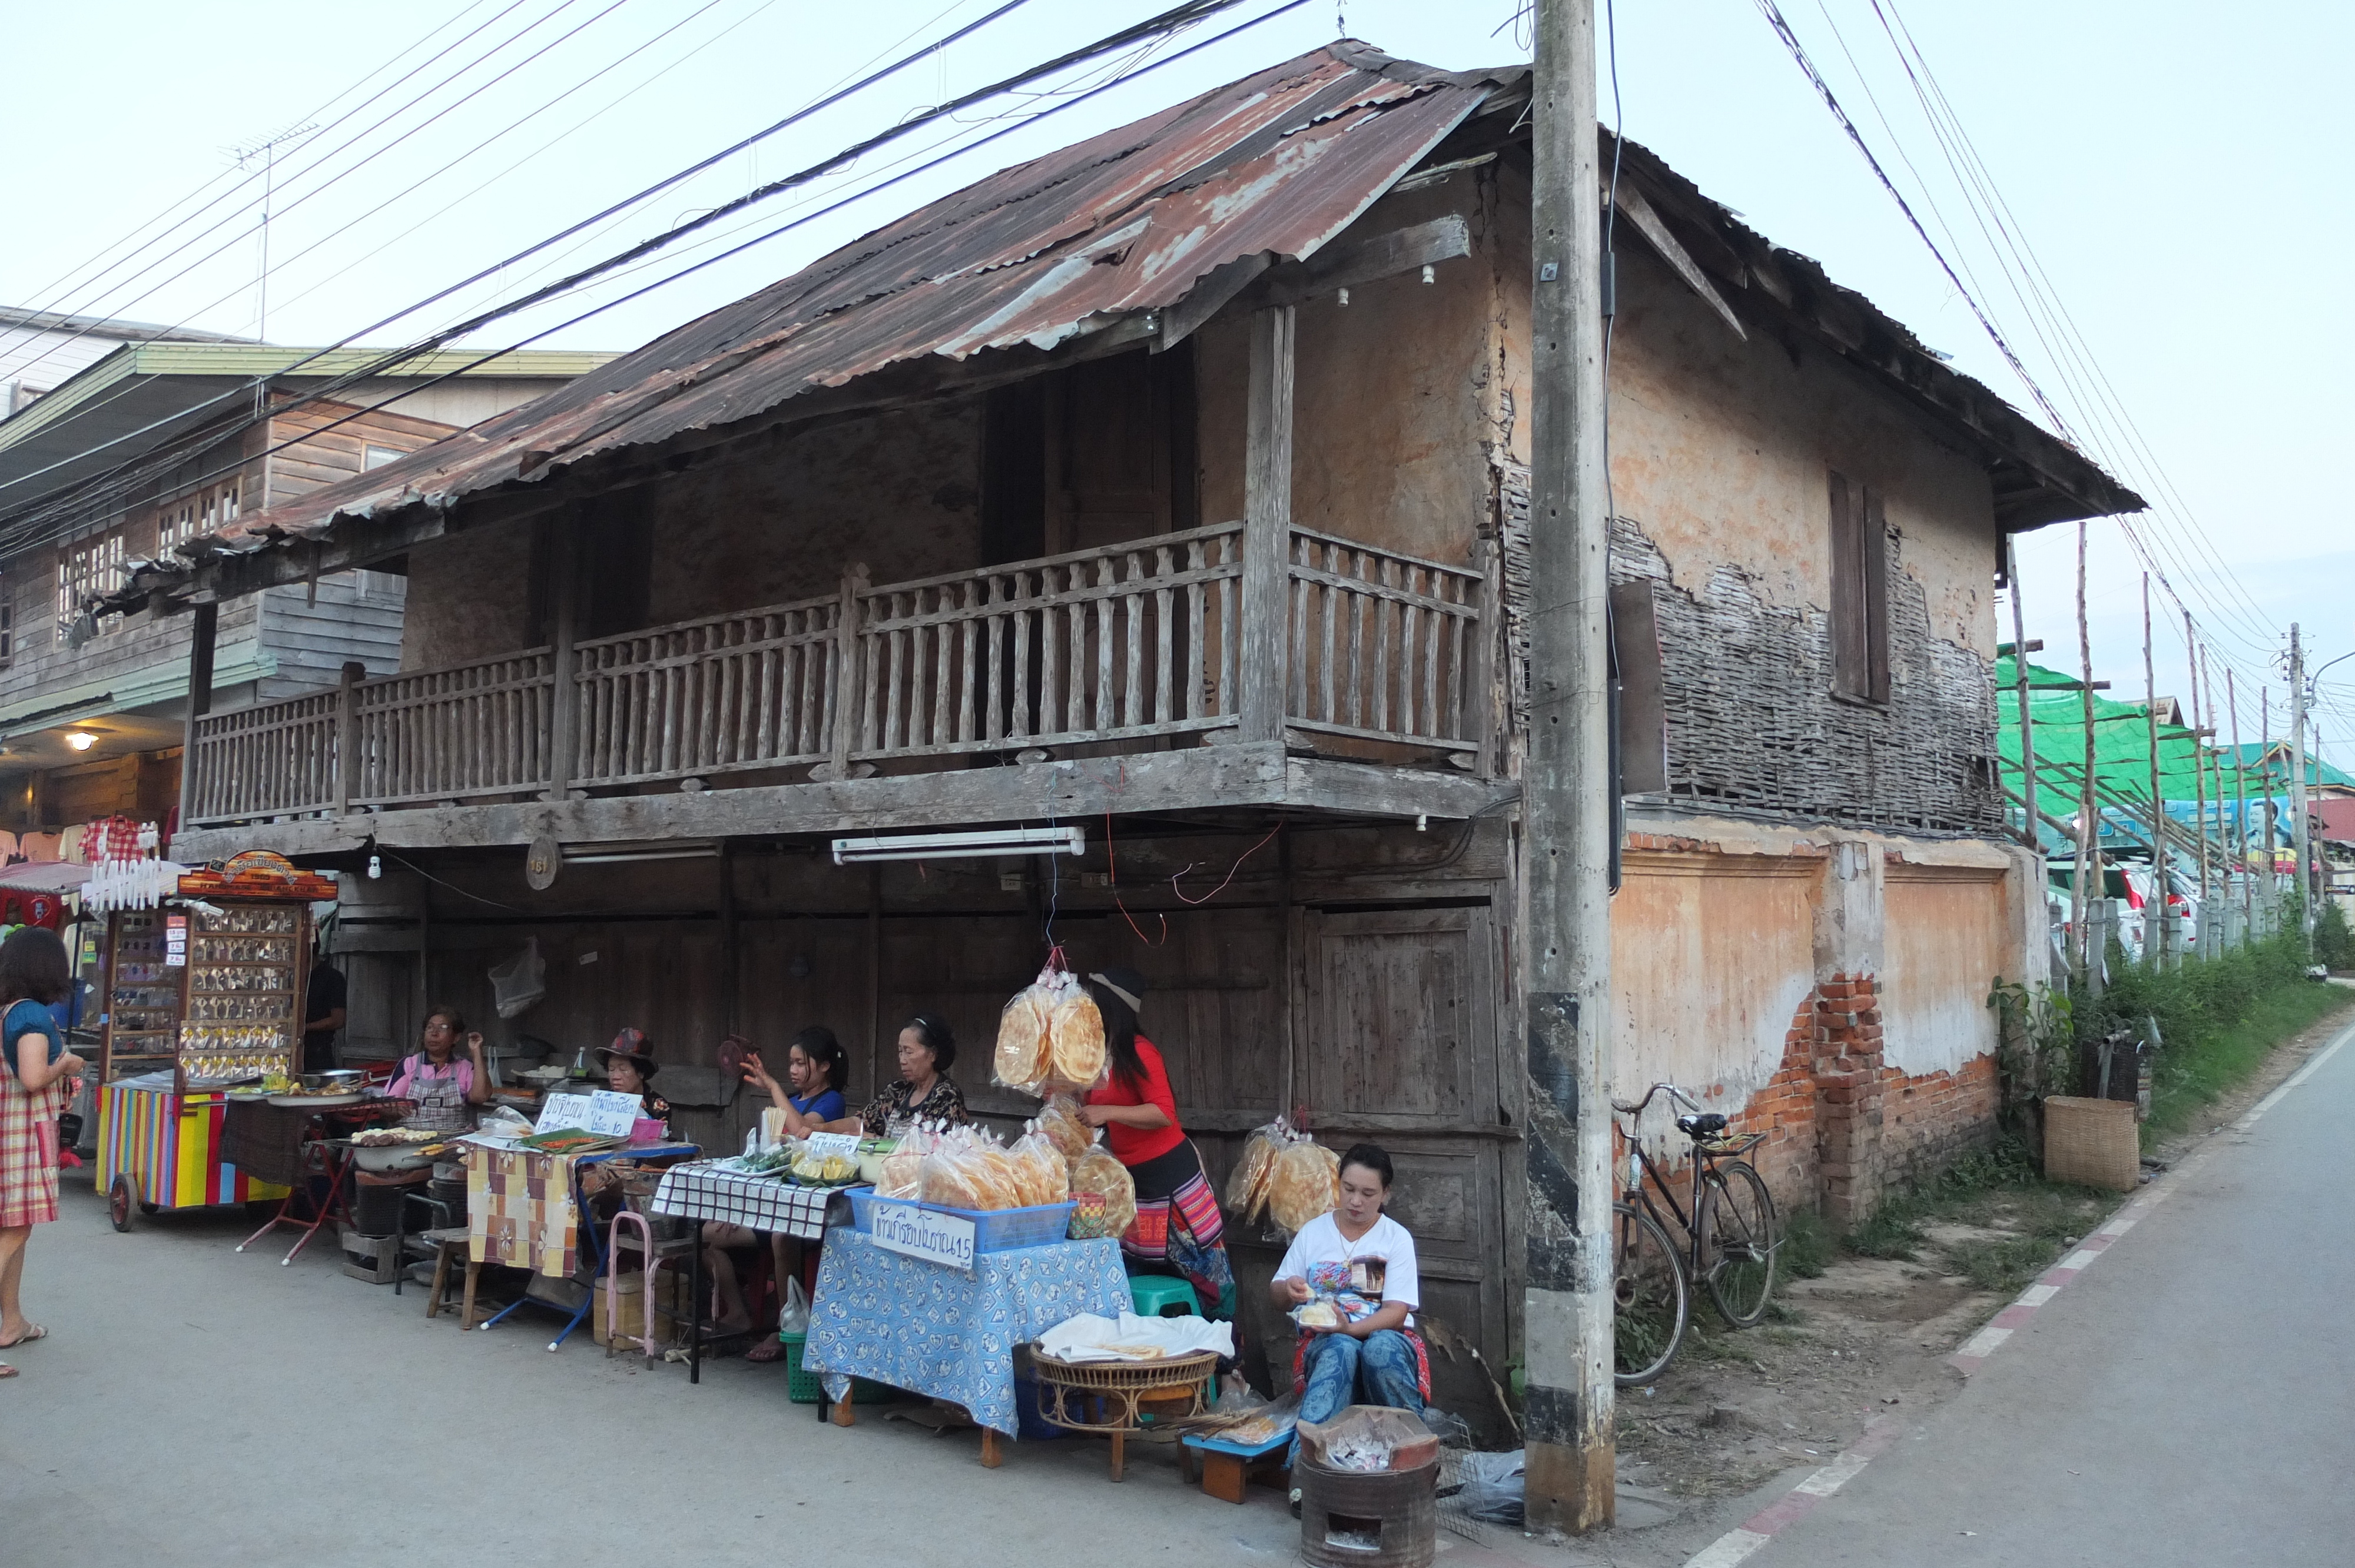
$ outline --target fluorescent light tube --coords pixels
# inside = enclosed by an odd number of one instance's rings
[[[1084,854],[1085,842],[1082,828],[1077,825],[1047,829],[1015,829],[836,839],[833,842],[833,858],[837,864],[903,860],[1024,856],[1044,854]]]

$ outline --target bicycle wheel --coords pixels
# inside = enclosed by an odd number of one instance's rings
[[[1653,1383],[1666,1370],[1678,1348],[1689,1315],[1689,1290],[1684,1267],[1664,1230],[1652,1216],[1623,1202],[1614,1205],[1614,1383],[1623,1388]]]
[[[1748,1163],[1737,1160],[1718,1164],[1704,1178],[1699,1227],[1704,1239],[1704,1283],[1720,1313],[1735,1328],[1753,1327],[1764,1318],[1773,1285],[1780,1235],[1774,1208],[1764,1181]]]

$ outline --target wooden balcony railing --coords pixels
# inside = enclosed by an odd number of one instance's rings
[[[838,778],[865,764],[1087,744],[1143,748],[1219,729],[1252,740],[1336,738],[1352,755],[1451,756],[1476,768],[1486,749],[1490,588],[1481,570],[1427,561],[1295,526],[1256,539],[1251,524],[1229,523],[1069,555],[878,587],[854,567],[835,596],[380,678],[197,719],[192,726],[186,814],[191,826],[282,815],[549,794],[820,765]]]

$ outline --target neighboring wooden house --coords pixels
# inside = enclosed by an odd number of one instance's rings
[[[957,1073],[980,1109],[1013,1118],[1026,1103],[986,1083],[997,1010],[1058,942],[1079,968],[1130,963],[1152,980],[1143,1012],[1213,1172],[1274,1112],[1303,1109],[1328,1140],[1380,1138],[1397,1158],[1397,1211],[1423,1246],[1425,1310],[1506,1362],[1518,1354],[1528,1215],[1560,1198],[1561,1171],[1529,1152],[1519,916],[1530,281],[1527,71],[1441,73],[1340,44],[971,186],[471,434],[183,547],[183,563],[137,574],[125,602],[278,591],[307,570],[399,565],[410,580],[402,673],[201,720],[181,854],[261,845],[386,876],[350,880],[349,926],[384,951],[384,999],[449,995],[487,1018],[486,969],[536,938],[550,996],[513,1025],[572,1051],[634,1023],[658,1041],[688,1135],[732,1147],[754,1107],[719,1104],[708,1065],[730,1030],[771,1045],[822,1021],[851,1044],[857,1099],[890,1074],[894,1028],[919,1007],[946,1012],[965,1043]],[[2043,973],[2041,874],[2006,836],[1994,772],[1993,592],[2005,533],[2140,504],[2076,454],[1631,144],[1625,149],[1612,403],[1627,873],[1613,912],[1620,1087],[1671,1075],[1773,1132],[1766,1163],[1785,1201],[1854,1212],[1881,1182],[1993,1129],[1991,983]],[[1020,824],[1082,826],[1084,856],[837,864],[833,835]],[[1472,1367],[1441,1361],[1445,1402],[1476,1416],[1490,1406]],[[1246,1282],[1267,1277],[1275,1238],[1230,1233]]]
[[[604,355],[526,352],[475,367],[469,354],[437,355],[338,388],[334,398],[303,402],[304,395],[381,357],[381,351],[289,348],[106,323],[105,354],[91,355],[100,333],[51,324],[41,334],[22,328],[14,362],[27,376],[82,358],[81,368],[0,422],[0,828],[51,830],[116,812],[161,821],[175,808],[189,677],[186,617],[87,616],[89,607],[119,589],[134,566],[198,535],[383,464],[547,393]],[[402,580],[396,575],[367,570],[328,573],[241,600],[225,611],[213,664],[214,703],[265,701],[335,682],[346,661],[386,673],[400,667]],[[361,411],[404,390],[411,394],[391,408]]]

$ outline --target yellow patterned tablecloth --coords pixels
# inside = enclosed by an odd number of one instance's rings
[[[576,1263],[577,1230],[572,1172],[575,1156],[525,1150],[506,1151],[469,1145],[464,1150],[468,1189],[469,1257],[474,1261],[528,1268],[542,1275],[569,1278]]]

